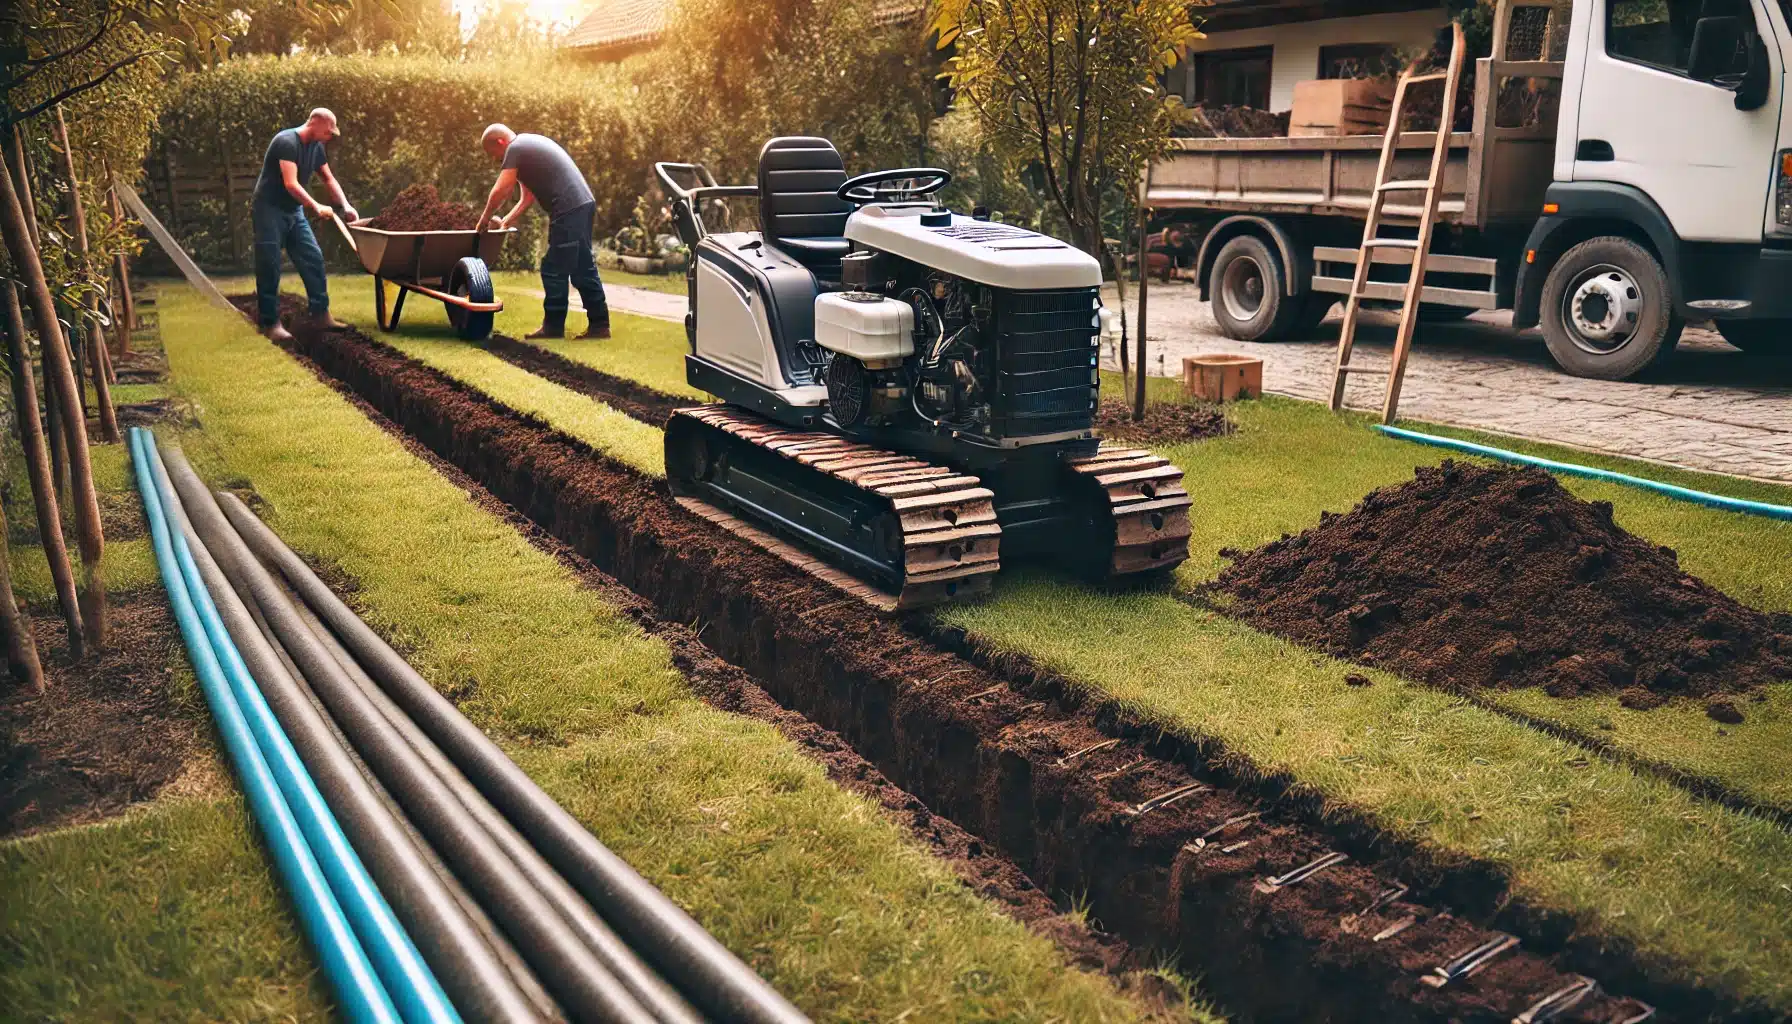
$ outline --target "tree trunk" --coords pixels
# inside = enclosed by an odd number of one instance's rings
[[[85,300],[88,313],[85,344],[96,397],[101,438],[105,443],[117,443],[121,441],[110,391],[110,368],[104,331],[100,323],[100,309],[97,291],[90,288]],[[88,270],[90,250],[83,203],[71,145],[62,109],[59,103],[56,109],[56,124],[63,157],[63,168],[70,192],[70,213],[76,250],[82,259],[83,269]]]
[[[14,679],[30,686],[33,693],[41,695],[45,689],[43,671],[32,633],[29,616],[19,607],[13,592],[4,511],[0,508],[0,633],[4,633],[10,670]]]
[[[14,269],[25,283],[44,352],[47,383],[54,388],[59,402],[70,470],[78,544],[87,585],[82,612],[90,651],[103,649],[106,629],[106,601],[101,563],[104,549],[104,540],[89,454],[85,420],[73,412],[81,407],[75,377],[56,316],[55,305],[36,247],[32,244],[27,223],[11,175],[0,175],[0,236],[12,258]]]
[[[23,317],[15,286],[9,281],[0,287],[12,388],[24,456],[36,512],[40,540],[53,578],[61,611],[67,625],[71,657],[79,659],[83,652],[83,631],[76,586],[62,530],[57,483],[46,447],[44,425],[39,417],[36,388]]]
[[[128,258],[121,252],[114,256],[114,272],[119,292],[115,308],[122,310],[123,327],[118,333],[118,352],[120,356],[130,355],[131,333],[138,328],[133,294],[131,290]],[[115,223],[123,224],[124,212],[116,190],[108,172],[107,191],[110,212]]]
[[[20,198],[24,208],[29,235],[34,246],[40,245],[38,228],[30,184],[27,175],[27,163],[23,141],[23,124],[14,124],[9,143],[11,149],[10,170],[14,180],[14,187]]]
[[[1149,210],[1141,205],[1139,209],[1138,224],[1140,283],[1139,281],[1136,350],[1137,375],[1133,399],[1133,420],[1138,421],[1143,420],[1146,394],[1147,320],[1148,268],[1147,235],[1149,219]]]
[[[66,434],[62,427],[62,417],[57,400],[56,389],[49,382],[47,369],[44,376],[44,422],[50,450],[51,477],[54,493],[66,499],[69,488],[69,479],[66,446]]]

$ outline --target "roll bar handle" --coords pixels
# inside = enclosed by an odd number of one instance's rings
[[[688,247],[694,247],[708,232],[702,221],[700,209],[704,200],[758,196],[758,187],[751,185],[719,186],[712,174],[701,164],[671,162],[655,162],[654,172],[663,190],[672,201],[673,218],[681,241]],[[700,184],[688,188],[680,184],[675,175],[688,175]]]

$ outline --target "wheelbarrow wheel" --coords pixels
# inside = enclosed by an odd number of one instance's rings
[[[495,293],[487,266],[480,258],[464,257],[458,261],[450,274],[445,290],[450,294],[463,297],[473,302],[488,303],[494,301]],[[474,312],[452,303],[445,303],[449,319],[459,337],[465,340],[483,340],[492,333],[495,313],[488,311]]]

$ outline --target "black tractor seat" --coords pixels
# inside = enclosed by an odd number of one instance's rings
[[[765,242],[783,251],[822,278],[839,279],[841,258],[851,250],[851,243],[843,237],[846,221],[854,206],[834,194],[847,177],[841,156],[829,140],[816,137],[779,137],[767,142],[761,152],[758,173],[762,231]]]

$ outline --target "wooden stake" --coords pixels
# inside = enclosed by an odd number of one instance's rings
[[[85,346],[95,392],[102,441],[115,444],[121,441],[110,391],[110,368],[107,356],[105,334],[100,322],[100,310],[97,292],[89,289],[85,302],[88,311]],[[80,186],[63,111],[59,103],[56,108],[56,125],[62,152],[64,173],[70,189],[70,212],[77,253],[81,256],[84,268],[90,254],[89,241]]]
[[[10,170],[14,180],[14,186],[24,206],[29,235],[34,246],[41,245],[30,183],[27,176],[28,164],[25,155],[22,124],[15,123],[8,143],[11,147]]]
[[[85,421],[71,412],[81,407],[74,372],[64,346],[53,297],[10,174],[0,176],[0,238],[11,256],[13,266],[25,284],[44,353],[47,384],[55,389],[60,408],[69,414],[62,416],[62,428],[67,446],[78,544],[87,585],[82,612],[90,652],[103,648],[106,630],[106,600],[101,565],[104,549],[104,540],[89,454]]]
[[[1138,293],[1136,380],[1133,401],[1133,421],[1143,420],[1146,394],[1147,318],[1147,303],[1149,271],[1148,266],[1147,235],[1150,210],[1141,202],[1139,208],[1139,219],[1138,226],[1140,279]]]
[[[0,306],[4,306],[7,357],[11,371],[11,383],[21,441],[37,517],[40,540],[57,591],[60,610],[67,625],[71,657],[82,657],[84,640],[78,595],[62,529],[57,482],[46,447],[43,422],[39,418],[36,384],[26,341],[25,325],[15,286],[9,281],[0,286]]]
[[[129,273],[129,262],[122,252],[114,256],[114,271],[119,291],[116,307],[122,310],[123,330],[118,332],[118,351],[121,356],[129,355],[131,336],[138,326]],[[125,220],[124,211],[112,179],[108,172],[107,181],[107,194],[110,212],[116,224]]]

